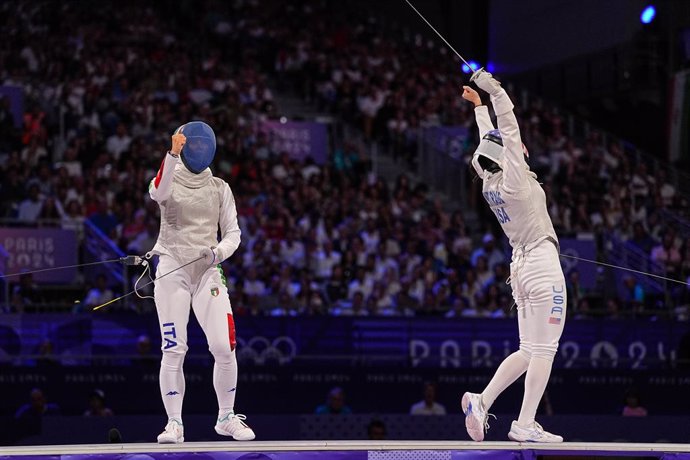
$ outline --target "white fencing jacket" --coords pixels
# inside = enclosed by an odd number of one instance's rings
[[[162,163],[157,175],[149,184],[149,193],[152,199],[158,203],[161,211],[161,221],[159,237],[151,253],[173,256],[181,264],[197,258],[203,248],[215,247],[216,258],[219,263],[231,256],[240,245],[241,232],[238,224],[235,200],[229,185],[223,180],[213,176],[209,168],[197,174],[188,171],[178,158],[168,153]],[[218,229],[222,239],[218,241]]]
[[[504,89],[499,93],[490,97],[497,117],[498,128],[501,134],[504,149],[501,165],[502,170],[494,173],[485,171],[482,188],[483,196],[496,216],[513,248],[527,248],[532,247],[542,240],[549,238],[558,246],[558,240],[547,210],[545,193],[536,179],[536,174],[530,171],[525,161],[518,123],[513,111],[513,105]],[[475,110],[476,121],[479,129],[480,139],[490,130],[494,129],[487,106],[477,106]]]

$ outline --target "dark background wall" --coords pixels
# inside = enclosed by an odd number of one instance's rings
[[[641,28],[639,16],[645,2],[641,0],[585,0],[581,1],[563,0],[535,0],[525,1],[503,0],[491,0],[488,19],[490,25],[488,29],[488,52],[489,60],[494,63],[497,72],[508,73],[516,73],[561,61],[575,56],[597,52],[630,40]]]
[[[489,2],[485,0],[410,0],[417,9],[466,60],[475,60],[483,64],[487,60],[488,40],[488,20]],[[395,22],[407,29],[411,36],[419,34],[428,39],[434,39],[438,46],[442,43],[433,32],[419,17],[404,0],[356,0],[347,3],[359,5],[361,11],[369,11],[373,15],[381,18],[383,22]]]
[[[488,57],[497,74],[509,77],[531,91],[660,158],[667,158],[668,152],[669,88],[675,72],[690,65],[690,3],[683,0],[613,0],[603,1],[541,0],[525,1],[491,0],[488,15]],[[656,18],[649,24],[641,24],[640,13],[650,4],[656,7]]]
[[[580,0],[473,0],[467,1],[437,0],[421,1],[412,2],[464,58],[487,66],[501,78],[518,83],[521,89],[526,89],[574,113],[662,158],[667,156],[668,89],[673,73],[690,63],[690,2],[683,0]],[[403,0],[358,1],[361,10],[380,18],[382,25],[397,23],[407,30],[411,39],[416,34],[435,39],[437,46],[442,43]],[[656,7],[657,15],[652,23],[645,25],[640,22],[641,11],[650,3]],[[459,72],[458,81],[468,80],[468,76]],[[334,3],[334,13],[340,8]]]

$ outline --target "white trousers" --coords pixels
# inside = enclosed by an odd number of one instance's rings
[[[518,311],[518,323],[520,342],[519,350],[507,357],[501,364],[490,382],[482,393],[482,400],[487,410],[505,389],[526,372],[525,389],[518,423],[524,426],[531,424],[534,420],[537,408],[545,390],[550,376],[552,364],[565,323],[567,298],[564,278],[556,245],[551,240],[545,240],[528,250],[518,249],[514,251],[511,266],[511,284],[514,298]]]
[[[558,347],[558,343],[564,329],[567,299],[565,282],[556,245],[551,240],[543,240],[535,247],[529,250],[515,249],[510,267],[512,292],[518,311],[518,323],[520,339],[520,349],[528,358],[532,356],[544,357],[553,360]]]
[[[161,255],[157,269],[154,293],[162,340],[161,349],[163,354],[160,373],[160,384],[161,394],[169,419],[181,419],[182,404],[185,387],[183,368],[184,357],[188,349],[187,338],[187,329],[190,312],[192,308],[206,337],[209,349],[215,360],[213,375],[214,387],[217,395],[220,413],[233,412],[237,380],[237,366],[235,352],[236,339],[233,315],[224,276],[220,267],[214,266],[206,268],[201,261],[173,272],[181,264],[171,256]]]

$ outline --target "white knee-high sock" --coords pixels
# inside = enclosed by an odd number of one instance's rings
[[[233,359],[227,362],[217,362],[214,364],[213,379],[214,387],[217,395],[219,410],[219,416],[221,417],[234,411],[234,406],[238,376],[238,372],[237,363],[233,352]]]
[[[493,377],[482,393],[482,401],[485,411],[489,409],[499,395],[528,369],[529,361],[524,352],[520,351],[516,351],[503,360]]]
[[[525,385],[525,391],[520,414],[518,420],[518,424],[522,426],[528,426],[535,420],[536,410],[546,388],[550,375],[552,367],[552,359],[537,356],[533,356],[530,361],[526,376]]]
[[[174,419],[182,421],[181,415],[185,390],[185,381],[182,366],[184,355],[174,354],[165,354],[164,352],[161,364],[159,379],[161,394],[165,409],[169,420]]]

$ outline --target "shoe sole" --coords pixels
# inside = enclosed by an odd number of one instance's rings
[[[547,444],[556,443],[561,443],[563,442],[562,438],[561,440],[554,440],[550,441],[546,440],[539,441],[535,441],[527,439],[520,439],[517,437],[511,432],[508,433],[508,438],[513,441],[516,442],[537,443],[549,443]]]
[[[223,436],[227,436],[231,437],[235,440],[240,441],[250,441],[255,439],[255,435],[252,436],[248,438],[243,438],[245,439],[238,438],[228,432],[217,427],[215,427],[215,429],[216,433]]]
[[[461,401],[461,405],[463,412],[466,416],[465,421],[466,429],[468,433],[472,440],[479,442],[484,440],[484,427],[478,422],[476,418],[472,416],[468,416],[468,412],[470,404],[470,393],[466,392],[463,396]]]
[[[169,439],[158,440],[158,444],[175,444],[184,442],[184,438],[183,437],[178,440],[167,440]]]

